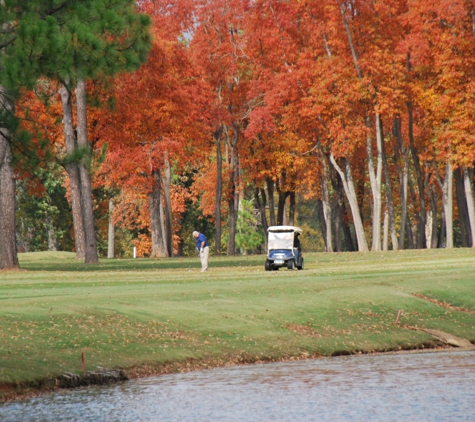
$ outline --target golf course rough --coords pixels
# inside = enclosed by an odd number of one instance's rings
[[[475,255],[472,249],[439,249],[372,253],[305,254],[306,269],[302,271],[264,271],[265,256],[220,257],[211,259],[209,273],[200,273],[197,258],[101,260],[99,264],[87,266],[75,260],[73,253],[51,252],[19,254],[22,271],[0,272],[0,401],[58,388],[58,378],[65,373],[80,375],[86,371],[121,370],[130,378],[168,372],[195,370],[206,367],[265,361],[455,346],[433,335],[434,330],[468,341],[465,345],[475,343]]]

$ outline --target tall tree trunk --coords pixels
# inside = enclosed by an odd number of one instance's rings
[[[328,166],[326,166],[325,156],[321,145],[319,145],[319,150],[324,172],[323,178],[321,182],[322,190],[322,210],[323,218],[319,219],[323,221],[322,230],[324,236],[326,251],[331,253],[335,250],[340,253],[341,249],[341,228],[340,223],[342,220],[337,217],[334,218],[333,214],[338,212],[341,216],[341,207],[338,206],[339,199],[339,195],[336,196],[337,207],[332,207],[330,201],[328,178],[326,174],[328,171]],[[324,46],[328,57],[331,58],[332,56],[331,50],[328,42],[328,38],[326,32],[323,35]],[[335,243],[334,241],[335,249],[333,246],[333,236],[335,236]],[[335,225],[334,233],[332,230],[333,222]],[[342,11],[340,2],[339,4],[341,12]],[[333,177],[331,177],[332,181],[333,183]],[[342,16],[344,20],[343,13]]]
[[[331,162],[340,176],[352,213],[358,245],[358,250],[364,252],[368,251],[367,242],[365,236],[364,229],[358,204],[358,201],[351,172],[351,166],[349,160],[345,158],[344,161],[344,170],[341,169],[334,157],[331,153],[330,158]]]
[[[430,248],[437,248],[438,240],[438,231],[437,208],[437,201],[436,190],[434,184],[430,184],[428,191],[431,206],[432,222],[432,228],[431,241]]]
[[[171,192],[171,169],[168,158],[165,159],[165,176],[163,181],[164,191],[165,225],[165,233],[166,247],[169,258],[173,256],[173,240],[172,221],[173,217],[172,213]]]
[[[352,252],[356,251],[355,243],[351,233],[350,227],[349,226],[343,218],[342,220],[343,232],[345,241],[346,249],[346,251]],[[346,213],[345,203],[343,200],[341,209],[343,217]]]
[[[389,230],[391,235],[392,250],[398,250],[398,241],[395,220],[395,214],[393,198],[392,191],[392,186],[389,171],[386,150],[384,141],[383,139],[381,152],[382,154],[383,170],[384,170],[386,190],[387,202],[387,206]],[[381,130],[382,134],[383,132],[382,128]]]
[[[267,191],[268,195],[269,211],[270,226],[275,226],[276,224],[275,212],[274,193],[274,181],[269,177],[267,177],[266,180]]]
[[[57,251],[57,247],[56,234],[53,224],[53,219],[48,214],[45,221],[47,229],[48,246],[48,250],[53,251]]]
[[[323,174],[320,175],[320,182],[322,194],[322,200],[324,221],[323,222],[325,226],[325,242],[326,252],[333,252],[332,231],[332,212],[330,200],[330,191],[329,187],[330,181],[329,170],[326,157],[324,153],[321,145],[319,143],[319,154],[322,165]]]
[[[398,245],[398,249],[404,249],[406,233],[407,214],[408,198],[409,165],[409,150],[404,144],[401,131],[401,122],[398,117],[395,121],[394,131],[398,142],[398,144],[395,149],[396,153],[396,159],[398,170],[400,186],[401,218],[399,238]],[[399,158],[398,150],[400,150],[402,156],[403,162],[402,168],[400,167],[398,158]]]
[[[76,259],[79,260],[85,260],[86,256],[86,238],[84,224],[83,212],[81,202],[81,188],[79,166],[75,163],[68,163],[65,167],[69,177],[71,198],[71,204],[73,219],[74,235],[75,239]]]
[[[353,183],[349,161],[345,158],[345,172],[338,168],[333,156],[331,156],[332,162],[342,178],[344,187],[352,212],[354,221],[359,251],[368,251],[366,239],[364,235],[363,221],[359,209]],[[337,0],[344,27],[346,32],[353,61],[358,78],[360,81],[363,77],[361,69],[359,65],[359,55],[356,49],[350,27],[345,15],[346,9],[346,4],[340,0]],[[375,224],[373,221],[373,248],[375,245],[375,236],[374,229]],[[379,228],[375,229],[380,233],[380,219],[378,219]],[[345,176],[345,179],[341,176]]]
[[[381,215],[382,205],[381,194],[382,172],[382,139],[380,118],[379,114],[376,114],[376,120],[377,156],[377,165],[376,169],[374,168],[372,148],[372,142],[370,134],[367,137],[367,144],[366,144],[368,160],[368,167],[372,192],[373,201],[372,248],[373,251],[381,251]],[[368,116],[367,121],[367,126],[371,127],[370,119]]]
[[[237,252],[235,238],[236,234],[237,220],[236,212],[237,214],[238,204],[236,204],[236,199],[234,195],[228,198],[228,204],[229,213],[228,218],[228,226],[229,234],[227,248],[227,255],[230,256],[236,255]]]
[[[328,250],[327,241],[326,229],[324,213],[323,207],[323,203],[321,199],[317,199],[316,209],[317,215],[317,217],[322,235],[325,244],[325,248],[326,252]]]
[[[10,128],[5,124],[0,129],[0,243],[0,269],[14,269],[19,268],[18,255],[16,241],[16,222],[15,218],[16,206],[15,196],[16,186],[14,170],[12,163],[13,156],[10,143]],[[4,87],[0,85],[0,102],[1,112],[6,115],[10,114],[13,118],[14,112],[14,104]]]
[[[0,269],[14,269],[19,268],[16,240],[15,219],[15,177],[12,162],[12,154],[10,145],[8,141],[9,133],[7,128],[0,128],[0,222],[1,242]],[[0,86],[0,96],[5,97],[4,90]],[[4,97],[2,101],[8,101]]]
[[[238,164],[237,145],[239,138],[238,128],[233,122],[234,138],[231,143],[230,154],[230,182],[228,193],[228,206],[229,210],[228,227],[229,232],[227,250],[227,254],[231,256],[237,254],[235,238],[239,205],[238,182],[238,178],[239,174],[238,169]]]
[[[255,187],[254,192],[254,199],[259,211],[261,222],[262,227],[265,234],[265,250],[267,250],[267,233],[268,225],[266,213],[266,207],[267,201],[265,191],[266,190]]]
[[[419,202],[418,225],[417,248],[426,248],[425,239],[426,211],[425,207],[424,184],[419,157],[415,146],[413,126],[413,106],[412,101],[410,98],[406,103],[408,114],[408,130],[410,149],[413,161],[419,193]],[[407,71],[412,72],[412,66],[410,56],[408,53],[406,61]]]
[[[290,193],[281,191],[278,188],[279,199],[278,203],[277,220],[277,225],[284,225],[285,213],[285,206],[286,200]]]
[[[446,223],[446,237],[447,241],[446,248],[454,248],[453,237],[453,174],[452,165],[448,159],[447,161],[447,172],[446,177],[444,183],[444,203]]]
[[[353,39],[349,25],[345,15],[346,7],[346,2],[342,2],[341,0],[337,0],[342,18],[343,24],[344,25],[348,40],[351,53],[353,60],[354,65],[359,79],[362,79],[362,73],[361,69],[359,65],[359,56],[354,44]],[[327,55],[331,55],[331,53],[327,48]]]
[[[334,230],[334,240],[332,237],[332,241],[334,242],[334,251],[339,252],[344,252],[343,243],[343,206],[343,197],[340,184],[336,184],[338,189],[335,192],[335,199],[333,203],[331,217]]]
[[[418,229],[417,240],[417,249],[426,248],[425,239],[426,210],[425,207],[424,183],[421,168],[419,157],[415,146],[413,130],[413,114],[412,103],[410,100],[407,104],[409,120],[409,132],[410,150],[415,171],[419,195]]]
[[[288,219],[289,225],[294,226],[295,224],[295,219],[296,199],[296,195],[294,191],[293,191],[289,193],[290,200],[289,207],[289,221]]]
[[[413,239],[409,213],[408,212],[408,200],[409,196],[408,192],[409,178],[409,167],[404,163],[405,166],[403,170],[403,185],[401,186],[402,194],[401,207],[402,207],[400,232],[399,239],[399,249],[404,249],[405,245],[405,240],[407,237],[407,249],[414,249]]]
[[[80,182],[79,167],[76,162],[70,162],[64,166],[69,176],[70,186],[70,193],[73,221],[76,256],[76,260],[84,260],[86,256],[85,250],[86,248],[86,243],[83,214],[81,203],[81,195]],[[72,156],[77,148],[76,138],[73,121],[73,114],[71,92],[67,85],[63,84],[59,90],[62,102],[63,114],[63,131],[65,139],[66,151],[68,155]]]
[[[161,178],[160,171],[158,170],[154,172],[155,181],[154,188],[149,197],[150,220],[151,224],[151,237],[152,247],[150,255],[151,258],[158,258],[167,257],[168,255],[165,242],[165,237],[163,219],[161,192]]]
[[[454,170],[455,186],[456,200],[458,211],[458,217],[460,229],[462,247],[471,247],[471,233],[470,224],[467,206],[467,201],[465,191],[464,181],[464,177],[462,168],[457,168],[459,169]]]
[[[267,200],[265,189],[259,188],[255,188],[255,200],[258,206],[260,214],[261,219],[261,223],[264,231],[266,233],[269,226],[268,223],[266,212]]]
[[[334,251],[338,252],[342,252],[346,249],[343,246],[343,240],[346,239],[345,229],[346,223],[344,222],[345,206],[344,195],[342,182],[336,171],[330,171],[330,174],[332,186],[335,193],[331,205],[332,212],[331,216],[332,222],[332,228],[334,228],[334,234],[333,238],[334,244]]]
[[[24,235],[20,236],[17,236],[17,239],[19,239],[19,243],[17,245],[17,251],[21,253],[24,252],[30,252],[29,241],[29,233],[30,227],[26,228],[25,221],[24,217],[20,217],[20,226],[19,231]],[[2,243],[2,233],[0,229],[0,255],[1,257]],[[0,190],[1,188],[1,179],[0,181]],[[0,215],[0,221],[1,219],[1,213]],[[0,224],[1,226],[1,221]]]
[[[446,224],[445,211],[443,207],[442,206],[441,219],[441,226],[438,238],[437,244],[437,248],[442,248],[445,246],[444,241],[446,237]]]
[[[92,191],[90,172],[90,162],[92,158],[91,147],[88,139],[87,130],[87,114],[86,85],[84,79],[78,79],[76,90],[77,126],[77,137],[78,147],[84,151],[84,156],[79,166],[81,193],[81,207],[83,212],[84,226],[86,237],[86,249],[85,264],[91,264],[98,263],[97,243],[94,214],[93,210]]]
[[[470,224],[471,236],[471,247],[475,247],[475,208],[473,188],[473,169],[469,169],[464,166],[463,169],[464,180],[465,194],[467,205],[468,215]]]
[[[453,243],[453,174],[452,165],[447,158],[446,165],[446,173],[444,181],[442,182],[440,177],[437,174],[437,179],[442,190],[442,198],[444,214],[445,221],[446,235],[446,248],[453,248],[454,244]]]
[[[386,209],[384,213],[383,226],[383,245],[382,247],[383,251],[388,251],[389,233],[389,213],[387,209]]]
[[[428,210],[426,216],[426,232],[425,230],[426,238],[426,244],[428,249],[431,248],[433,231],[432,232],[433,221],[434,217],[433,216],[432,210]]]
[[[409,218],[407,218],[406,221],[406,232],[408,245],[408,249],[414,249],[415,247],[415,245],[413,237],[413,227]]]
[[[16,240],[16,216],[15,218],[16,206],[15,196],[16,190],[16,184],[14,170],[12,161],[13,157],[10,141],[11,129],[7,124],[9,114],[12,118],[15,113],[14,102],[3,85],[0,85],[0,105],[1,109],[0,113],[5,116],[5,123],[0,126],[0,269],[15,269],[19,268],[18,254]],[[0,0],[3,8],[4,1]],[[7,25],[3,22],[3,29]],[[4,54],[3,50],[0,54]]]
[[[221,255],[221,212],[222,186],[222,161],[221,140],[223,132],[223,126],[221,125],[217,131],[215,131],[213,135],[216,147],[216,152],[217,160],[216,158],[217,172],[216,190],[215,199],[215,222],[216,226],[215,239],[215,255]]]
[[[113,199],[109,199],[109,208],[108,229],[108,254],[106,258],[111,259],[115,257],[115,227],[113,223],[113,219],[112,218],[114,210],[114,204],[112,200]]]
[[[350,226],[346,223],[343,220],[343,235],[345,239],[346,251],[351,252],[355,252],[356,248],[354,240],[351,234]],[[345,209],[344,207],[343,210]]]
[[[160,232],[164,250],[165,250],[165,254],[164,257],[168,257],[167,245],[166,240],[166,228],[165,219],[164,206],[164,202],[161,197],[161,204],[158,210],[159,212]],[[163,185],[162,188],[163,190]]]

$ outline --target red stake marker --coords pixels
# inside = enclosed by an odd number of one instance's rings
[[[403,310],[399,310],[397,316],[395,323],[397,324],[399,323],[399,319],[401,315],[402,311]]]
[[[82,367],[82,371],[85,371],[85,365],[84,352],[81,352]]]

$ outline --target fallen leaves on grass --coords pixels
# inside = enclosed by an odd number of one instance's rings
[[[414,293],[413,295],[421,299],[428,301],[446,309],[463,312],[471,314],[475,314],[475,311],[473,311],[469,309],[452,305],[444,301],[440,301],[436,299],[428,297],[420,293]]]
[[[285,324],[283,327],[289,330],[298,334],[304,335],[312,337],[321,338],[322,334],[319,333],[309,326],[300,325],[289,323],[290,324]]]

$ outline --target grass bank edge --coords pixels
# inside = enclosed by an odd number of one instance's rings
[[[127,368],[112,368],[116,369],[123,369],[129,380],[162,375],[195,371],[224,367],[254,364],[260,364],[326,358],[355,355],[389,353],[414,352],[432,352],[452,350],[457,350],[429,336],[427,340],[416,345],[399,345],[394,348],[386,347],[382,350],[375,350],[369,351],[341,349],[336,351],[330,355],[311,354],[306,351],[295,354],[287,354],[274,357],[253,356],[247,353],[217,357],[208,357],[200,359],[189,358],[184,361],[175,361],[165,362],[161,364],[156,362],[147,362]],[[55,392],[61,390],[58,386],[57,377],[46,377],[34,380],[5,383],[0,383],[0,404],[18,400],[23,400],[34,397]]]

